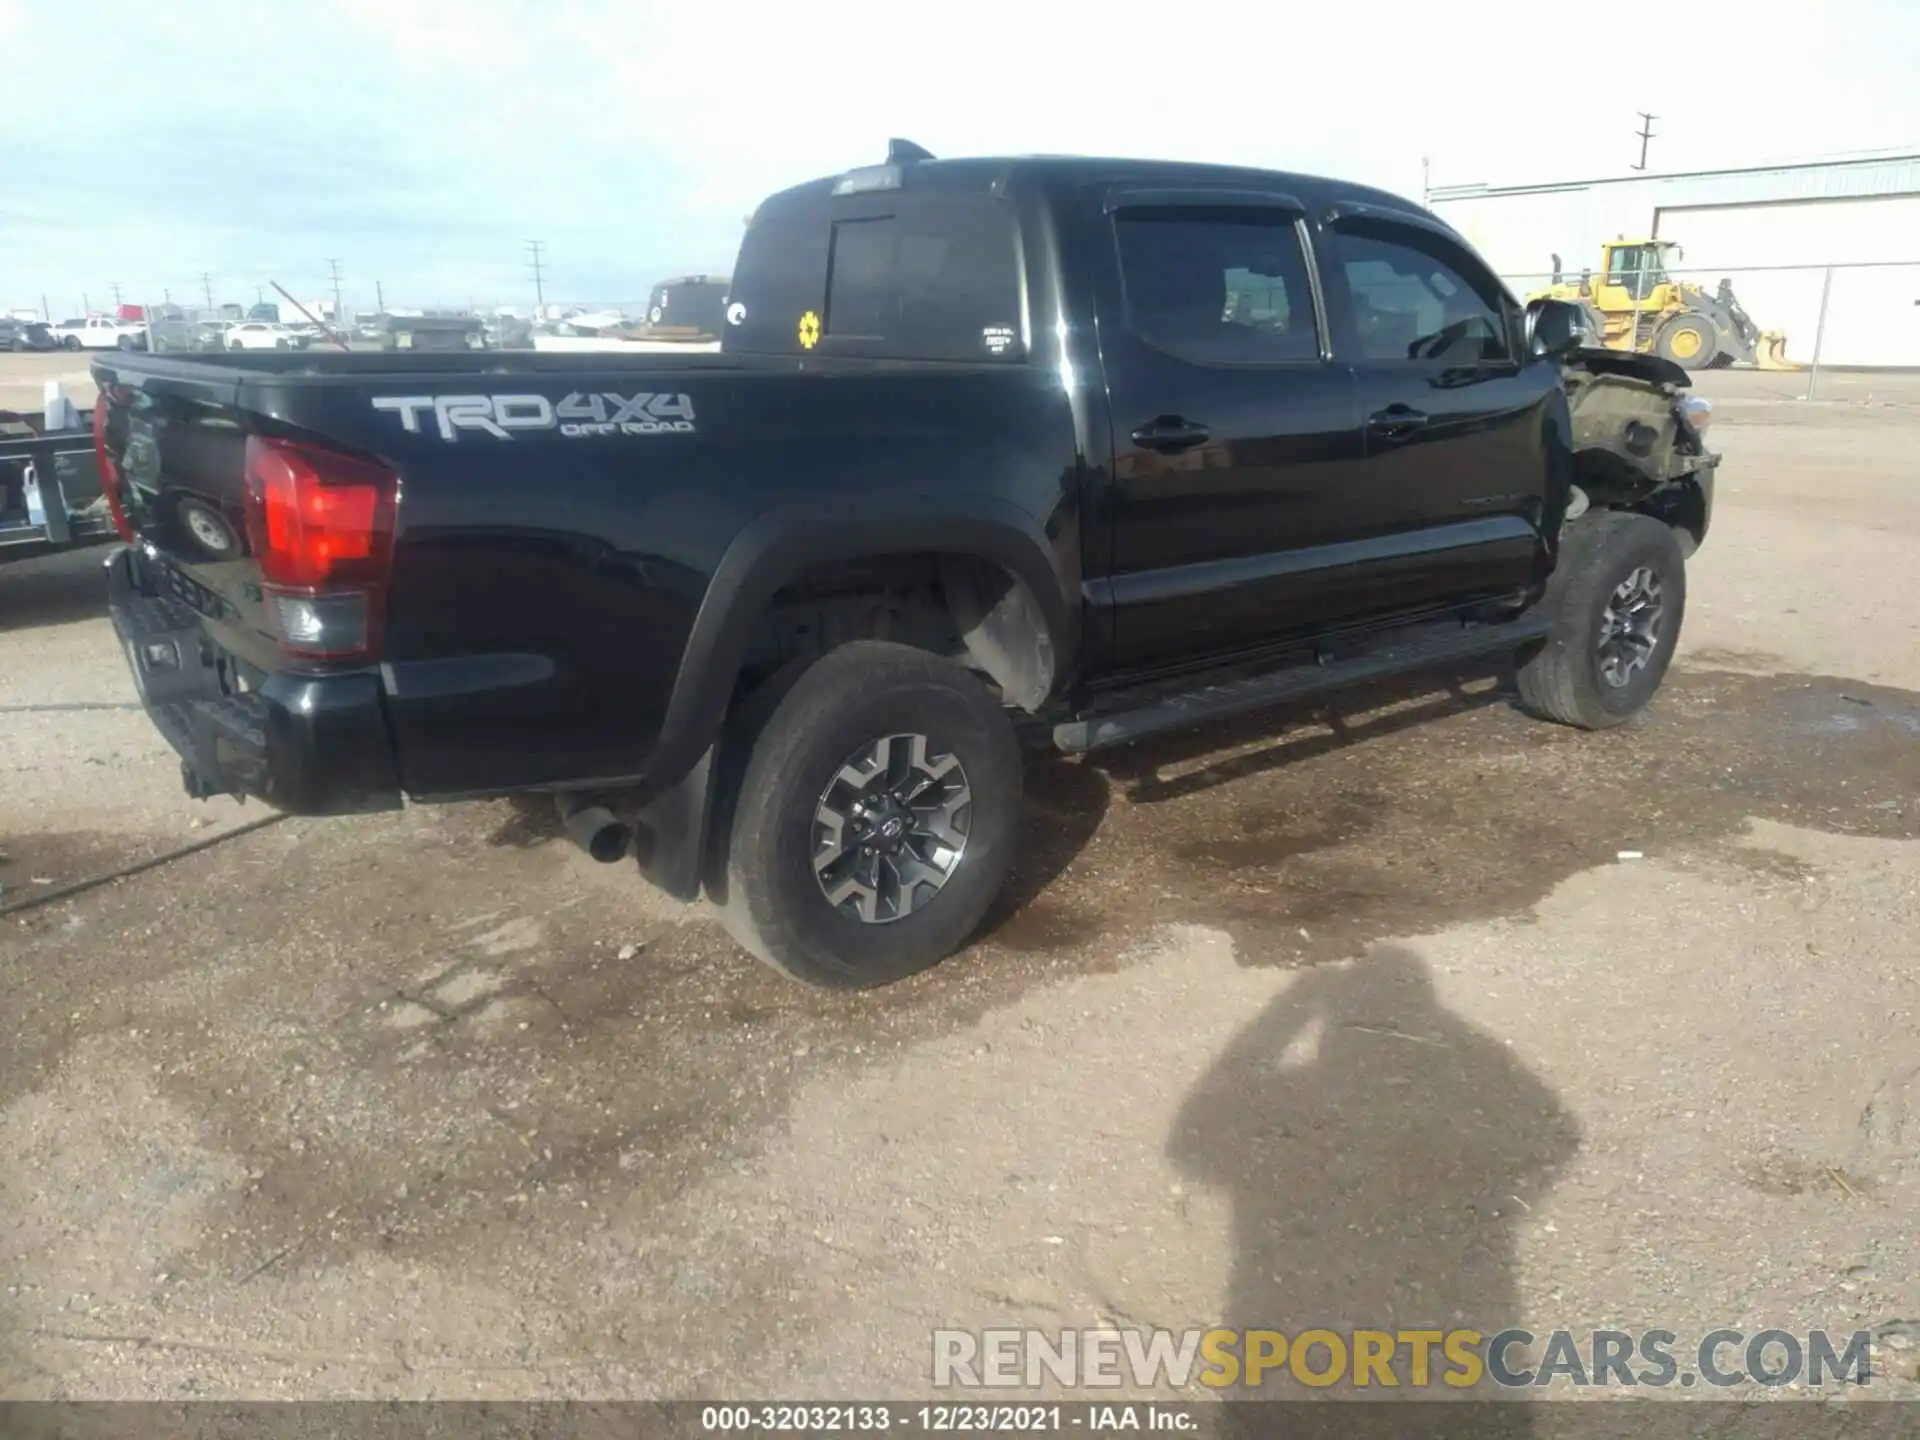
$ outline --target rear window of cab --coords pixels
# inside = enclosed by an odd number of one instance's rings
[[[729,295],[723,349],[731,352],[1005,363],[1024,359],[1019,233],[1009,206],[993,196],[926,198],[891,192],[839,201],[817,193],[761,212],[743,238]]]

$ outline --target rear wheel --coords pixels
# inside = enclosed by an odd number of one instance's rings
[[[731,808],[725,855],[723,923],[741,946],[794,979],[834,989],[884,985],[934,965],[961,947],[979,924],[1002,885],[1015,849],[1021,793],[1021,759],[1011,725],[996,699],[963,667],[903,645],[864,640],[829,651],[794,680],[747,742],[751,747]]]
[[[78,351],[83,347],[80,338],[74,335],[69,335],[63,338],[63,347],[70,351]]]
[[[1549,608],[1554,623],[1548,639],[1522,663],[1518,676],[1521,704],[1534,715],[1592,731],[1625,724],[1650,701],[1668,669],[1682,624],[1686,594],[1684,559],[1678,540],[1669,526],[1647,516],[1611,511],[1590,511],[1567,530],[1553,577],[1541,604]]]
[[[1656,354],[1686,369],[1707,369],[1718,351],[1718,333],[1712,321],[1699,315],[1681,315],[1669,320],[1655,336],[1654,349]]]

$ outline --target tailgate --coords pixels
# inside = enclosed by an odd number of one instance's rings
[[[367,651],[385,591],[369,584],[348,591],[331,583],[354,563],[354,518],[370,508],[350,484],[368,464],[276,433],[287,428],[232,403],[239,381],[216,361],[139,358],[94,366],[100,392],[94,427],[103,488],[127,546],[109,564],[109,610],[147,714],[181,758],[189,794],[251,794],[296,813],[345,813],[399,804],[379,676]],[[345,619],[362,652],[351,658],[330,646]],[[392,489],[381,517],[390,535]],[[321,567],[313,573],[288,570],[302,563]]]
[[[95,366],[100,395],[94,422],[104,488],[124,536],[142,552],[152,584],[195,614],[213,641],[246,663],[266,669],[279,653],[262,617],[258,567],[249,553],[246,535],[245,417],[232,405],[235,377],[201,361],[139,362]]]

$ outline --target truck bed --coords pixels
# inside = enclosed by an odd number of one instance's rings
[[[101,356],[93,373],[110,406],[103,441],[133,500],[139,541],[123,595],[129,634],[208,673],[170,692],[219,721],[239,694],[252,719],[192,752],[245,751],[240,735],[317,726],[337,698],[344,747],[387,735],[398,785],[414,798],[444,798],[588,783],[670,784],[698,760],[728,704],[742,660],[780,638],[759,633],[767,601],[796,574],[864,552],[934,552],[956,533],[991,532],[1057,612],[1077,597],[1077,532],[1057,519],[1081,466],[1076,427],[1058,379],[1038,369],[995,364],[701,355],[323,352]],[[390,475],[390,558],[368,597],[380,633],[352,654],[292,653],[275,623],[276,585],[255,562],[250,462],[260,443],[307,446]],[[370,807],[367,784],[268,797],[304,810]]]

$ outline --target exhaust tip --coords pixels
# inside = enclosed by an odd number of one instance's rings
[[[615,863],[626,857],[633,844],[633,830],[604,807],[588,807],[575,810],[568,809],[563,802],[562,810],[566,834],[570,840],[597,862],[605,864]]]

